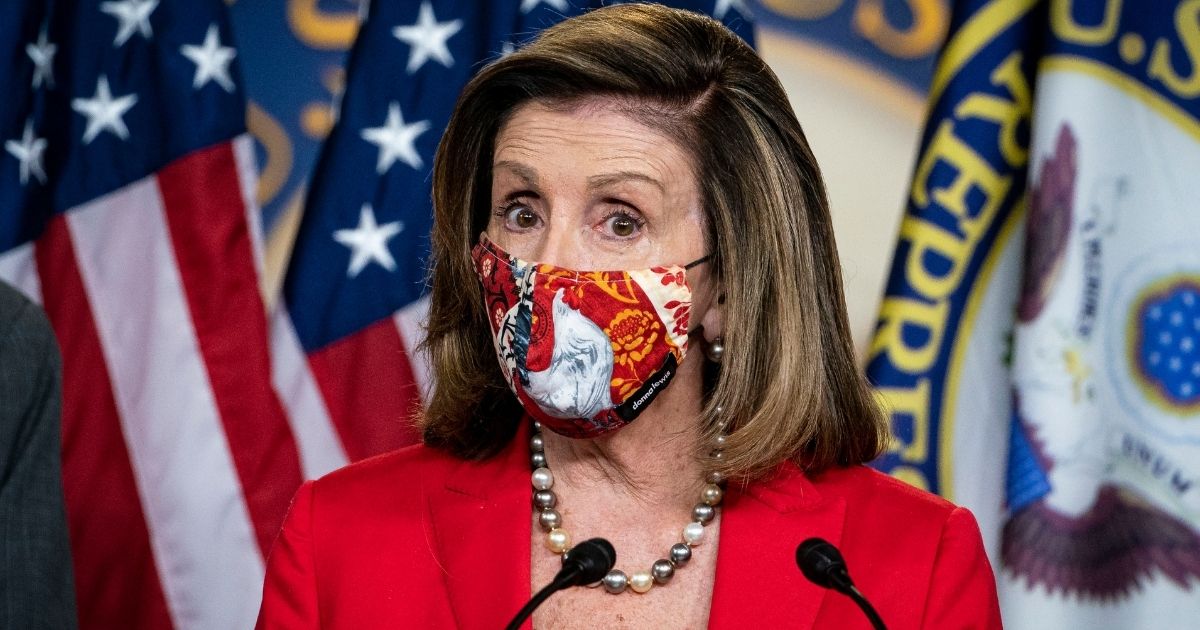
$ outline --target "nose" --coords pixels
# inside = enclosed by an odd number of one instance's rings
[[[545,264],[572,269],[578,268],[581,261],[586,255],[586,250],[581,237],[577,219],[572,222],[570,210],[556,208],[546,226],[538,232],[531,245],[530,260]]]

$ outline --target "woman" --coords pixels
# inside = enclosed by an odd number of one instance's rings
[[[424,445],[358,463],[301,488],[270,558],[260,628],[502,627],[536,589],[551,581],[572,541],[604,536],[617,548],[618,565],[598,586],[561,591],[535,613],[532,624],[539,628],[868,627],[850,600],[807,583],[794,563],[796,544],[817,535],[839,545],[859,586],[891,627],[999,627],[995,587],[971,514],[860,465],[878,455],[886,440],[884,421],[853,361],[828,207],[818,168],[776,77],[742,41],[711,19],[657,6],[620,5],[595,11],[549,29],[535,42],[482,70],[464,90],[439,149],[434,171],[433,285],[428,342],[438,385],[423,415]]]

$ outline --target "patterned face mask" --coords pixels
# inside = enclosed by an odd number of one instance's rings
[[[670,382],[686,353],[692,296],[684,271],[707,260],[708,255],[687,265],[631,271],[577,271],[513,258],[483,235],[471,254],[483,288],[496,351],[504,376],[526,412],[550,431],[572,438],[592,438],[630,424]]]

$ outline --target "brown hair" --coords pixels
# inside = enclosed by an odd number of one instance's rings
[[[730,475],[759,476],[790,457],[810,472],[868,461],[879,454],[887,437],[883,416],[854,360],[828,203],[819,170],[778,79],[748,45],[712,18],[660,6],[630,4],[599,9],[546,29],[533,43],[482,69],[464,88],[437,153],[433,173],[432,291],[427,344],[436,385],[423,417],[425,443],[469,459],[495,454],[511,440],[523,412],[501,376],[469,250],[487,223],[494,138],[516,107],[529,102],[565,103],[589,97],[607,97],[642,121],[673,137],[692,155],[705,209],[715,272],[723,284],[726,352],[716,376],[710,380],[700,429],[712,437],[719,420],[728,420],[730,431],[718,468]]]

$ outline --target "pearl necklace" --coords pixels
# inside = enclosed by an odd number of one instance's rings
[[[692,520],[682,529],[681,541],[670,548],[667,558],[656,560],[648,571],[638,571],[628,574],[615,568],[593,587],[602,584],[608,593],[617,594],[624,592],[627,588],[639,594],[648,592],[655,584],[664,585],[670,581],[677,569],[687,564],[692,555],[692,548],[702,543],[705,526],[715,518],[717,508],[723,497],[723,475],[716,471],[710,471],[706,476],[699,503],[692,509]],[[563,527],[561,514],[556,510],[557,498],[553,491],[554,479],[546,460],[540,423],[535,421],[530,441],[533,495],[533,509],[540,525],[546,533],[545,544],[549,550],[567,559],[571,545],[571,537]],[[726,436],[719,435],[716,442],[717,447],[711,454],[719,461]]]

